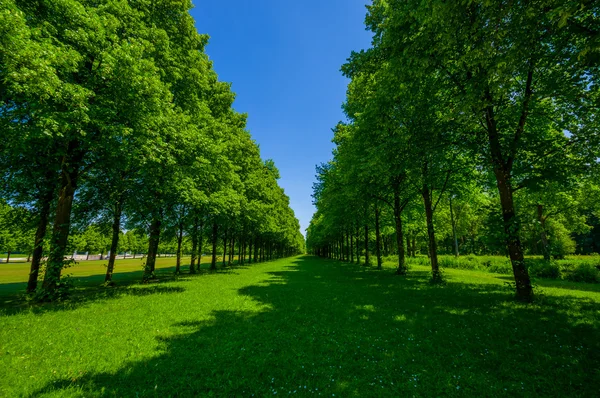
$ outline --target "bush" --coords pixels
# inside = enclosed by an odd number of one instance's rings
[[[512,271],[512,266],[509,261],[508,263],[498,263],[491,265],[487,268],[487,271],[492,273],[507,274],[512,274],[513,270]]]
[[[526,260],[526,265],[528,265],[528,269],[531,276],[543,278],[556,279],[560,278],[561,272],[559,265],[553,261],[548,261],[535,259]]]
[[[566,274],[566,279],[572,281],[577,282],[600,283],[600,271],[597,267],[590,263],[579,263],[572,269]]]

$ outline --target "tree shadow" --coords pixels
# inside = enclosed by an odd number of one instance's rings
[[[558,279],[536,278],[532,278],[532,285],[539,287],[543,287],[561,289],[567,290],[580,291],[593,292],[600,293],[600,284],[580,282],[576,282],[565,280]],[[513,283],[515,278],[511,276],[496,276],[496,280],[497,279]]]
[[[142,281],[143,271],[116,272],[113,276],[113,285],[109,286],[104,285],[105,274],[97,274],[86,276],[79,276],[73,277],[68,274],[68,268],[63,278],[72,284],[68,297],[61,302],[47,303],[38,303],[31,301],[25,291],[27,284],[23,282],[0,284],[0,314],[11,315],[32,311],[36,313],[71,310],[78,308],[87,303],[105,299],[116,298],[125,295],[141,295],[141,293],[153,291],[157,293],[176,292],[176,288],[159,288],[131,287],[133,286],[144,285]],[[156,278],[148,282],[149,285],[170,282],[183,282],[212,274],[238,274],[240,270],[246,269],[250,266],[234,264],[224,267],[220,266],[215,270],[210,270],[210,264],[203,263],[201,269],[196,269],[195,273],[189,274],[189,264],[181,265],[181,274],[175,274],[176,266],[157,268]]]
[[[355,265],[303,256],[281,271],[270,272],[263,282],[241,288],[237,292],[261,303],[267,308],[259,313],[234,310],[212,312],[210,321],[187,320],[173,324],[179,333],[172,337],[158,337],[161,354],[149,360],[128,362],[118,369],[69,379],[57,379],[34,392],[32,396],[60,393],[88,396],[263,396],[267,395],[406,396],[449,396],[470,395],[499,396],[562,396],[569,395],[594,396],[600,381],[598,366],[600,359],[599,302],[572,296],[543,297],[541,304],[527,305],[514,302],[512,291],[499,285],[470,284],[452,280],[443,286],[429,285],[429,272],[417,272],[401,277]]]

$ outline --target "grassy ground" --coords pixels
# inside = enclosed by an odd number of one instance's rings
[[[15,296],[25,291],[31,263],[0,263],[0,307],[3,301],[21,299]],[[108,260],[99,260],[97,261],[79,261],[75,265],[64,270],[62,275],[69,275],[77,288],[86,288],[103,284]],[[135,282],[142,280],[144,259],[140,258],[133,259],[116,259],[113,280],[119,284]],[[158,257],[156,263],[156,271],[158,275],[169,275],[174,273],[176,261],[175,257]],[[182,263],[186,273],[189,268],[190,257],[182,257]],[[210,256],[202,256],[202,268],[208,268],[210,261]],[[221,256],[218,260],[223,260]]]
[[[30,268],[30,263],[0,263],[0,301],[6,297],[25,290]],[[96,286],[103,283],[106,270],[107,260],[100,260],[98,261],[80,261],[75,265],[64,270],[62,275],[70,275],[74,283],[79,287],[83,287]],[[115,282],[120,283],[133,281],[142,279],[142,265],[144,260],[138,258],[136,259],[117,259],[115,265],[115,272],[113,276]],[[156,266],[158,274],[172,273],[175,268],[175,258],[157,258],[157,262]],[[189,257],[182,260],[184,264],[189,264]]]
[[[345,263],[305,256],[194,276],[186,276],[152,285],[131,285],[90,295],[87,299],[58,305],[6,310],[0,318],[0,396],[158,396],[359,396],[597,396],[600,379],[600,292],[597,285],[552,281],[555,285],[543,287],[537,303],[529,306],[512,302],[512,293],[505,285],[507,276],[468,270],[446,270],[446,286],[430,286],[427,267],[413,266],[408,277],[393,276],[391,266],[381,271]]]

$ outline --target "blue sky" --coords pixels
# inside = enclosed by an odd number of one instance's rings
[[[309,0],[299,1],[277,0],[194,0],[195,7],[191,13],[195,19],[198,31],[212,36],[207,51],[221,80],[230,82],[237,97],[234,106],[237,111],[248,114],[248,129],[260,147],[263,159],[272,158],[281,173],[280,185],[284,188],[304,232],[314,212],[311,196],[316,164],[327,161],[333,149],[331,128],[344,118],[341,108],[348,83],[339,70],[352,51],[369,47],[371,37],[364,27],[367,0]]]

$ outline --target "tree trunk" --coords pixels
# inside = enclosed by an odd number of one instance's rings
[[[190,264],[190,274],[194,274],[196,272],[195,267],[197,252],[198,227],[198,219],[196,216],[194,219],[194,223],[191,235],[192,242],[192,246]]]
[[[114,271],[115,259],[116,257],[119,239],[121,217],[122,211],[122,206],[121,201],[117,201],[115,204],[112,227],[112,238],[110,251],[110,255],[105,277],[105,283],[109,283],[112,282],[112,276]],[[89,250],[88,252],[88,258],[89,256]]]
[[[212,257],[210,269],[212,271],[216,270],[217,256],[218,226],[216,222],[217,221],[213,221],[212,234]]]
[[[549,244],[547,235],[546,226],[546,219],[543,215],[543,205],[539,204],[538,203],[537,208],[538,220],[540,224],[541,230],[540,234],[542,245],[544,260],[550,261],[551,257],[549,248]]]
[[[47,263],[46,271],[43,283],[43,288],[47,293],[51,293],[55,291],[60,280],[70,228],[72,207],[74,195],[79,174],[79,162],[84,155],[82,153],[79,159],[69,159],[68,156],[63,157],[62,164],[61,179],[50,247],[50,251]],[[70,142],[67,154],[77,150],[78,142]]]
[[[248,263],[251,264],[253,263],[253,258],[254,240],[250,237],[248,240]]]
[[[254,238],[254,262],[257,263],[258,261],[258,238]]]
[[[349,235],[350,237],[350,259],[351,263],[354,263],[354,237],[351,230],[350,231]]]
[[[27,292],[31,293],[36,290],[39,272],[40,267],[43,255],[43,244],[46,233],[48,222],[52,197],[55,191],[49,189],[46,194],[42,199],[42,205],[40,211],[40,216],[35,236],[33,253],[27,287]]]
[[[203,223],[201,222],[199,227],[198,240],[198,250],[197,269],[199,273],[201,269],[201,263],[203,252]]]
[[[151,278],[155,270],[156,259],[158,252],[158,248],[160,237],[160,233],[161,221],[156,215],[152,221],[150,227],[149,239],[148,246],[148,253],[145,266],[143,279],[147,280]]]
[[[380,211],[378,206],[376,206],[375,209],[375,216],[376,238],[376,247],[377,265],[377,269],[382,269],[381,247],[380,223]]]
[[[430,258],[432,270],[432,282],[438,282],[442,281],[441,272],[440,274],[437,253],[437,246],[435,238],[435,234],[433,220],[433,212],[431,196],[429,188],[425,183],[422,190],[422,197],[423,197],[426,215],[427,229],[428,233],[429,249]]]
[[[176,268],[175,272],[178,276],[180,274],[181,262],[181,250],[183,235],[183,223],[179,223],[179,229],[177,239],[177,243],[176,264]]]
[[[350,261],[351,246],[350,241],[350,233],[346,233],[346,253],[345,251],[346,257],[346,261]]]
[[[455,257],[459,258],[459,250],[457,237],[456,230],[456,224],[455,222],[453,209],[452,202],[452,197],[450,194],[450,211],[452,228],[454,243],[454,245]]]
[[[515,212],[510,177],[500,170],[495,170],[503,214],[504,230],[507,240],[507,245],[515,279],[516,289],[516,296],[518,300],[529,302],[533,301],[533,290],[528,272],[524,262],[524,255],[519,235],[520,228]]]
[[[492,164],[497,183],[503,216],[504,230],[506,237],[508,250],[512,265],[516,288],[516,299],[530,303],[534,299],[533,290],[528,272],[524,262],[524,255],[520,239],[520,228],[515,212],[511,176],[512,166],[516,153],[509,154],[509,158],[505,159],[497,127],[493,105],[489,105],[485,111],[487,130]],[[526,84],[526,89],[523,110],[517,131],[513,139],[513,148],[518,143],[519,133],[524,126],[528,111],[528,104],[532,94],[531,88],[532,74],[532,68],[530,68]],[[486,94],[486,100],[491,103],[491,95],[489,90]]]
[[[228,242],[227,229],[226,230],[223,239],[223,256],[222,265],[223,267],[226,265],[227,257],[227,246]]]
[[[395,190],[394,197],[394,216],[396,235],[396,239],[398,250],[398,268],[396,273],[399,275],[405,275],[407,271],[405,260],[405,252],[403,242],[402,217],[402,211],[399,194],[398,190]]]
[[[235,238],[233,237],[231,238],[230,247],[230,252],[228,264],[228,265],[232,266],[231,265],[234,260],[235,250]]]
[[[365,266],[369,266],[371,265],[369,255],[369,236],[368,225],[365,225],[365,243],[364,241],[365,247],[365,260],[364,264]]]
[[[359,265],[360,263],[360,246],[359,242],[360,234],[360,229],[357,225],[356,232],[355,240],[356,244],[356,260]]]

